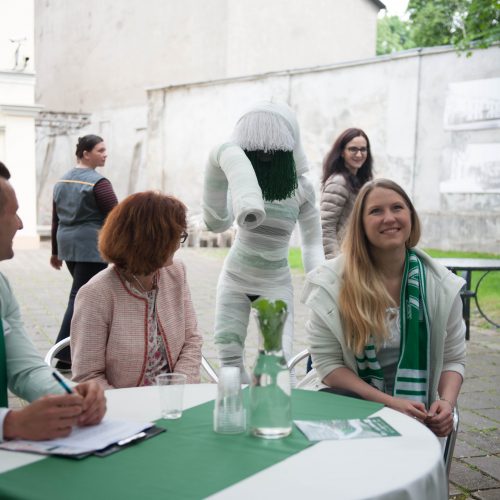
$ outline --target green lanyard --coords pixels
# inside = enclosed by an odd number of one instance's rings
[[[7,385],[7,369],[6,365],[7,363],[5,347],[5,343],[3,327],[3,323],[0,316],[0,407],[8,408]]]

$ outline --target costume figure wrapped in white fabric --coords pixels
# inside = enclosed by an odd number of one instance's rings
[[[265,102],[255,106],[241,117],[237,123],[231,142],[217,146],[210,154],[204,180],[204,219],[207,226],[213,233],[228,230],[235,218],[238,226],[236,239],[226,259],[218,282],[215,323],[215,342],[218,348],[221,366],[240,366],[244,382],[249,380],[244,368],[244,345],[247,333],[251,301],[261,296],[274,300],[281,299],[287,303],[289,313],[283,336],[283,349],[287,360],[292,354],[293,330],[293,291],[288,260],[289,241],[297,220],[300,228],[304,269],[308,272],[324,261],[319,213],[312,184],[305,176],[308,170],[307,161],[301,145],[298,123],[292,110],[284,104]]]

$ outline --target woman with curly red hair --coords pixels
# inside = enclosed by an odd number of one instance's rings
[[[73,380],[80,381],[95,379],[106,389],[111,388],[151,385],[159,373],[172,372],[186,374],[188,383],[199,382],[202,339],[198,331],[196,318],[191,299],[184,266],[179,260],[173,260],[174,254],[186,237],[186,206],[176,198],[156,192],[148,191],[131,195],[117,205],[109,215],[99,236],[99,249],[104,260],[112,264],[81,288],[76,299],[74,316],[71,326],[71,349],[73,360]]]

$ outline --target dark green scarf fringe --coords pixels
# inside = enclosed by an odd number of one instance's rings
[[[277,201],[289,198],[293,195],[298,186],[295,164],[292,151],[271,151],[265,152],[261,150],[254,151],[244,151],[252,164],[265,201]]]

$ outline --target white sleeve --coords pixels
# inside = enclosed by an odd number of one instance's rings
[[[239,226],[251,229],[261,224],[265,218],[264,203],[261,190],[251,163],[243,151],[239,146],[227,143],[217,147],[211,152],[207,166],[205,176],[203,205],[205,222],[208,228],[215,232],[221,232],[229,228],[233,220],[233,213]]]
[[[462,299],[458,293],[453,302],[448,319],[446,327],[446,337],[444,346],[443,361],[443,371],[454,371],[459,373],[463,378],[465,370],[466,345],[465,338],[465,325],[462,313]]]
[[[323,263],[325,259],[322,241],[322,234],[318,207],[316,206],[314,189],[311,183],[301,175],[302,193],[304,196],[304,200],[301,206],[298,220],[301,238],[302,254],[303,265],[306,273]]]

